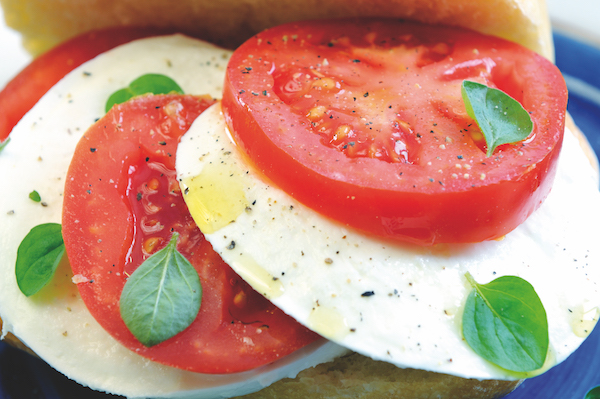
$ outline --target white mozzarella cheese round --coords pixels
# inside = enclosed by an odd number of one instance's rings
[[[18,245],[31,228],[39,224],[51,222],[60,223],[64,182],[71,157],[79,139],[89,126],[104,114],[105,101],[113,92],[128,85],[131,81],[145,73],[159,73],[172,77],[188,94],[208,94],[215,97],[221,96],[224,71],[231,52],[179,35],[137,41],[114,49],[77,68],[48,92],[14,129],[9,143],[0,154],[0,185],[4,193],[0,197],[0,314],[4,323],[2,335],[12,332],[49,364],[69,377],[94,389],[135,397],[231,397],[255,391],[281,378],[294,376],[301,370],[332,359],[347,351],[343,348],[324,340],[305,348],[278,362],[250,372],[227,375],[204,375],[171,368],[149,361],[123,347],[103,330],[89,313],[79,295],[67,261],[63,262],[51,284],[28,299],[17,288],[14,269]],[[34,202],[27,197],[32,190],[40,192],[42,203]]]
[[[544,204],[524,223],[501,240],[464,245],[439,245],[424,247],[383,243],[330,220],[310,210],[273,185],[246,162],[246,158],[238,151],[217,104],[201,115],[182,139],[178,149],[176,167],[186,202],[195,220],[215,249],[236,272],[279,307],[313,330],[341,345],[368,356],[404,367],[416,368],[471,378],[488,379],[516,379],[535,375],[511,373],[485,361],[466,344],[461,331],[462,309],[471,288],[465,277],[467,271],[481,284],[505,275],[516,275],[531,283],[543,302],[549,320],[550,350],[544,370],[562,361],[577,348],[593,328],[599,315],[600,295],[597,284],[600,280],[600,206],[597,177],[571,133],[567,131],[554,188]]]

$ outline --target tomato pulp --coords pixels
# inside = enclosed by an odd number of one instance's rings
[[[68,174],[65,190],[63,212],[63,234],[67,252],[80,293],[89,310],[103,328],[124,345],[141,355],[163,364],[203,373],[229,373],[251,369],[275,361],[320,337],[301,326],[255,291],[229,268],[212,249],[193,221],[183,201],[174,170],[176,149],[180,138],[199,114],[214,101],[190,96],[161,95],[139,97],[117,106],[88,130],[77,146]],[[192,325],[175,337],[149,348],[138,342],[122,321],[119,310],[119,299],[127,277],[149,256],[165,246],[174,231],[180,233],[177,249],[188,258],[199,274],[203,289],[201,310]]]
[[[567,96],[566,86],[557,68],[544,58],[514,43],[462,29],[380,19],[313,21],[283,25],[258,34],[236,50],[228,66],[223,99],[225,119],[236,140],[259,170],[295,198],[328,217],[377,236],[418,244],[477,242],[501,237],[523,222],[541,203],[550,190],[563,135]],[[466,78],[502,90],[521,103],[530,114],[534,125],[534,132],[523,142],[500,146],[491,157],[486,158],[484,137],[467,114],[459,87]]]

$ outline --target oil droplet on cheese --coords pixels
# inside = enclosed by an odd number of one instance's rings
[[[239,168],[229,162],[224,161],[217,164],[206,164],[198,176],[183,179],[182,183],[184,194],[184,199],[193,218],[200,229],[205,234],[212,234],[235,220],[246,208],[248,204],[244,191]]]
[[[325,337],[331,339],[341,339],[349,333],[350,329],[344,317],[336,310],[332,308],[322,306],[318,306],[313,309],[308,319],[308,327],[312,330]]]
[[[597,306],[589,307],[584,306],[586,305],[581,305],[574,309],[571,309],[572,314],[572,318],[571,325],[573,332],[579,337],[587,337],[592,331],[598,320],[600,316],[600,310]]]
[[[279,279],[270,274],[251,257],[243,254],[239,254],[233,259],[229,258],[228,262],[237,273],[258,292],[268,299],[273,299],[283,294],[284,290],[283,285]]]
[[[77,285],[72,282],[73,275],[68,258],[65,253],[59,264],[53,277],[48,284],[41,289],[38,293],[30,298],[30,300],[41,304],[60,301],[65,301],[65,303],[76,301],[79,295]]]

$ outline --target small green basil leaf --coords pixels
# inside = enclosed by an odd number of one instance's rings
[[[466,276],[473,288],[466,302],[462,320],[464,337],[473,350],[487,360],[505,369],[518,372],[526,372],[536,370],[542,367],[545,361],[549,345],[548,326],[546,312],[535,290],[527,281],[515,276],[505,276],[483,285],[476,283],[472,276],[467,272]]]
[[[9,136],[7,139],[1,142],[0,143],[0,151],[1,153],[3,149],[7,146],[11,139]]]
[[[519,142],[527,138],[533,130],[533,123],[529,114],[519,102],[500,90],[475,82],[465,80],[462,84],[461,90],[467,113],[470,117],[474,119],[484,135],[487,146],[487,158],[492,155],[497,146],[504,144]]]
[[[120,104],[125,102],[132,98],[133,96],[129,88],[125,88],[119,90],[115,92],[108,98],[105,111],[107,112],[116,104]]]
[[[21,292],[27,296],[35,294],[51,280],[63,256],[65,249],[61,232],[62,232],[61,224],[51,223],[36,226],[29,232],[18,247],[15,271],[17,283]]]
[[[167,76],[159,74],[147,74],[141,76],[133,81],[131,83],[129,87],[133,93],[137,94],[137,95],[149,93],[158,94],[166,94],[174,92],[179,94],[183,94],[183,91],[175,81]]]
[[[588,391],[584,398],[585,399],[600,399],[600,386],[597,386]]]
[[[39,202],[41,201],[41,197],[37,191],[35,190],[34,190],[29,194],[29,198],[35,202]]]
[[[111,95],[106,103],[105,110],[107,112],[111,109],[113,105],[122,103],[136,96],[150,93],[153,94],[165,94],[174,93],[183,94],[183,91],[177,83],[173,79],[161,74],[145,74],[131,82],[127,88],[120,89]]]
[[[202,292],[199,276],[189,261],[175,249],[178,233],[174,233],[168,245],[144,261],[129,278],[125,285],[120,298],[120,312],[123,320],[130,331],[145,347],[150,347],[160,343],[174,336],[188,327],[195,319],[200,308]]]

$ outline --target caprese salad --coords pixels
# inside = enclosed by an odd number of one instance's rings
[[[57,369],[90,387],[131,396],[239,396],[351,351],[404,368],[417,368],[466,378],[516,380],[541,373],[570,355],[593,329],[599,313],[597,233],[586,229],[590,220],[600,222],[596,175],[569,131],[563,138],[567,90],[559,72],[549,61],[519,45],[466,30],[379,19],[292,23],[265,31],[232,52],[180,35],[156,36],[117,47],[80,66],[51,88],[8,134],[13,122],[2,132],[1,183],[10,194],[0,198],[0,310],[4,331],[13,333]],[[16,107],[7,114],[21,116],[31,103],[15,101],[27,86],[9,86],[0,101]],[[110,47],[148,34],[136,30],[96,33]],[[90,40],[83,38],[52,53],[60,60]],[[34,61],[24,80],[47,67]]]

